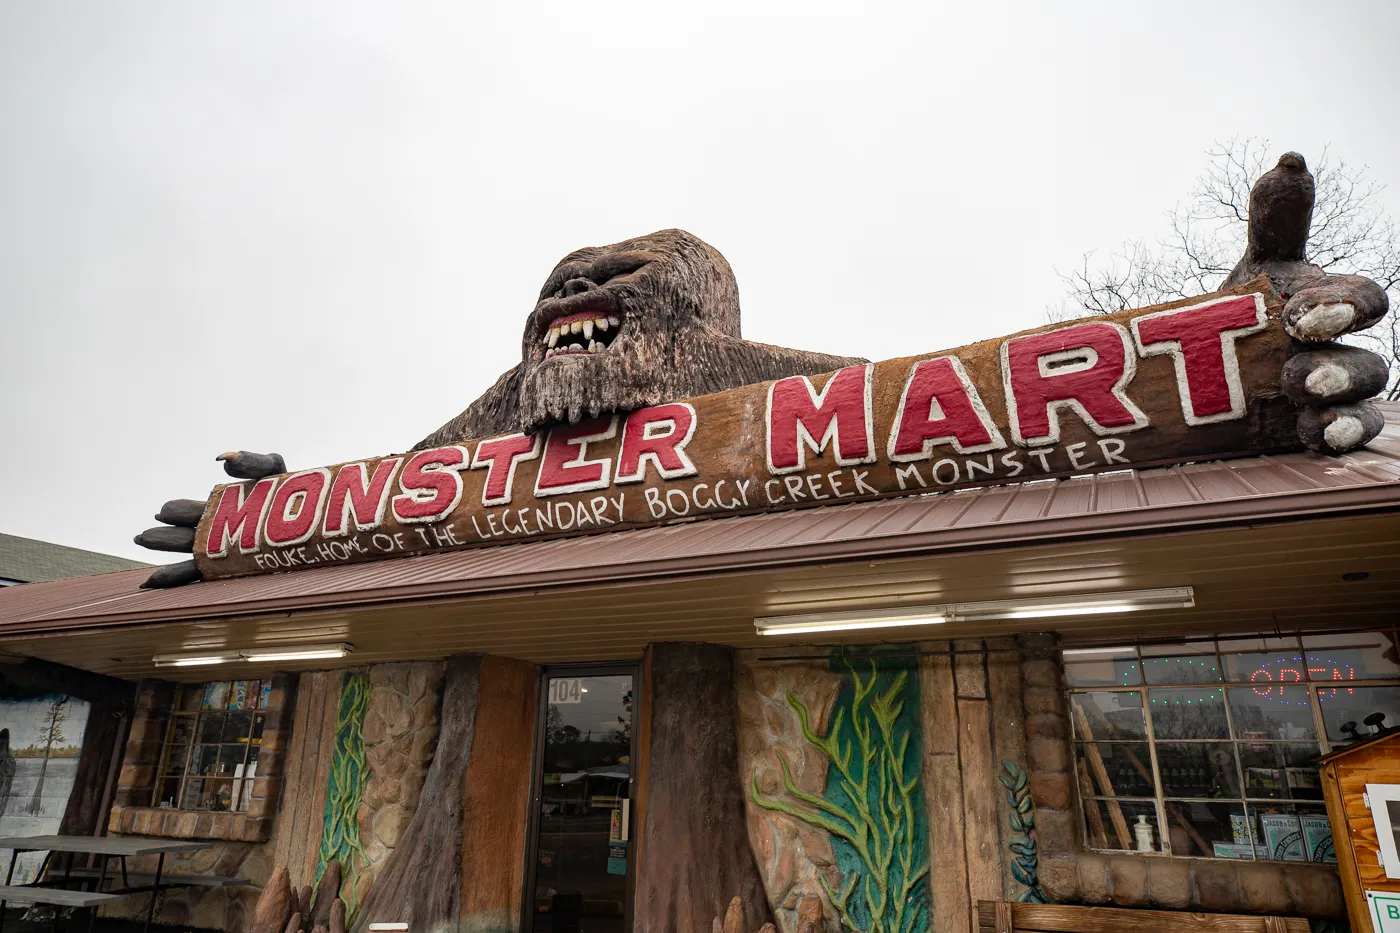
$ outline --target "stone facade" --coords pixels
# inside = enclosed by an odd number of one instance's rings
[[[134,712],[108,822],[109,833],[250,842],[265,842],[270,838],[281,785],[282,768],[290,726],[290,703],[295,687],[295,675],[275,677],[266,710],[264,729],[258,755],[258,776],[253,783],[252,796],[246,813],[190,811],[152,806],[156,782],[175,695],[175,684],[162,681],[142,681],[138,686]]]
[[[362,731],[369,776],[358,814],[361,841],[367,862],[351,875],[355,904],[363,903],[378,871],[416,811],[425,776],[433,756],[438,735],[439,693],[443,675],[442,662],[408,662],[372,666],[368,671],[371,686],[370,699]]]
[[[313,884],[326,794],[324,784],[332,753],[331,734],[343,671],[309,673],[275,681],[259,758],[260,770],[267,761],[273,776],[257,778],[248,814],[172,810],[149,806],[175,685],[158,681],[142,682],[109,824],[110,833],[206,839],[214,846],[187,856],[166,856],[165,871],[170,874],[200,874],[244,878],[250,885],[224,888],[196,887],[169,890],[160,898],[157,922],[236,931],[245,928],[261,890],[279,863],[293,867],[296,885]],[[357,818],[367,862],[349,877],[357,903],[363,900],[404,825],[412,818],[437,739],[442,662],[407,662],[369,667],[370,699],[362,728],[368,775]],[[119,916],[144,916],[149,901],[143,897],[103,913]],[[155,857],[128,859],[132,871],[154,871]],[[289,785],[283,788],[282,764],[291,757],[285,777]]]

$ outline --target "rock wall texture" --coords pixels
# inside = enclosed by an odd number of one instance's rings
[[[784,755],[796,785],[807,793],[822,795],[827,783],[827,758],[805,741],[786,697],[791,690],[810,710],[812,729],[825,734],[833,706],[842,685],[841,678],[831,671],[824,651],[809,662],[772,663],[742,654],[738,667],[739,746],[739,778],[746,790],[753,779],[764,794],[776,798],[783,790],[783,777],[777,755]],[[756,806],[747,792],[745,810],[748,835],[776,924],[781,933],[798,933],[798,908],[804,898],[815,898],[821,903],[828,933],[841,933],[835,912],[819,878],[839,890],[840,876],[828,834],[792,816]]]
[[[345,671],[304,672],[299,678],[290,712],[291,730],[286,739],[286,770],[271,838],[262,844],[213,840],[212,848],[185,856],[167,856],[165,872],[240,877],[251,883],[245,887],[173,889],[162,896],[156,917],[159,923],[235,931],[245,929],[261,890],[278,864],[287,867],[294,890],[316,883],[337,710]],[[357,818],[365,861],[347,871],[345,893],[361,904],[417,808],[425,776],[436,746],[444,662],[408,662],[369,666],[370,697],[362,729],[368,774]],[[108,911],[115,916],[144,916],[149,901],[138,897],[131,904]],[[131,870],[154,871],[155,857],[128,860]]]
[[[438,734],[439,694],[445,666],[440,662],[407,662],[372,666],[368,671],[372,691],[362,730],[369,776],[357,818],[366,864],[354,867],[347,879],[353,887],[353,903],[362,905],[385,859],[397,845],[403,831],[417,809],[424,780],[435,750]]]

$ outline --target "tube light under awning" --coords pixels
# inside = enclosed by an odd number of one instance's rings
[[[223,652],[195,652],[184,654],[158,655],[151,658],[155,667],[185,667],[214,665],[239,661],[260,662],[276,662],[343,658],[354,650],[352,645],[345,643],[291,646]]]
[[[252,662],[263,662],[329,659],[344,657],[353,651],[352,645],[343,644],[308,646],[290,646],[283,648],[253,649],[244,651],[240,653],[244,660]]]
[[[855,629],[873,629],[938,624],[949,621],[941,612],[920,609],[909,612],[874,611],[839,614],[820,614],[762,618],[755,619],[755,626],[758,634],[771,636],[841,631]]]
[[[951,622],[1062,618],[1087,615],[1124,613],[1160,609],[1194,608],[1194,590],[1190,587],[1166,588],[1058,597],[988,601],[844,613],[825,613],[755,618],[755,627],[758,634],[768,636],[836,632],[924,625]]]

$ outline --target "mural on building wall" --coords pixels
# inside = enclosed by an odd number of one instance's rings
[[[0,699],[0,836],[26,836],[58,833],[75,781],[89,710],[88,702],[57,694],[49,694],[25,699]],[[14,883],[26,883],[33,879],[44,853],[23,853],[16,864]],[[11,850],[0,850],[0,863],[8,866]]]
[[[917,683],[908,667],[870,659],[857,662],[838,660],[831,665],[842,681],[824,729],[814,719],[813,711],[796,690],[786,690],[786,700],[803,741],[827,761],[825,785],[816,793],[797,782],[787,756],[792,750],[777,746],[770,750],[782,773],[781,794],[765,793],[757,770],[749,777],[751,799],[759,808],[788,815],[829,835],[838,882],[821,873],[816,876],[843,928],[862,933],[905,933],[926,928],[929,913],[927,828],[922,803]]]
[[[316,875],[318,882],[329,864],[335,860],[342,868],[347,916],[352,919],[357,905],[355,880],[367,862],[362,842],[359,815],[361,804],[370,776],[366,761],[363,728],[370,701],[370,678],[366,672],[350,671],[345,674],[337,711],[322,838]]]

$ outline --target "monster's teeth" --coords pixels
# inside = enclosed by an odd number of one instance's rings
[[[547,349],[545,356],[546,359],[552,358],[554,356],[556,351],[552,348]]]
[[[575,320],[569,325],[570,333],[576,335],[581,333],[583,325],[581,321]]]
[[[549,347],[552,348],[556,346],[560,335],[557,327],[550,327],[547,338]]]
[[[608,320],[611,326],[616,327],[620,327],[620,320],[618,316],[609,315]]]
[[[568,348],[572,351],[579,351],[581,352],[584,348],[579,343],[575,342]]]
[[[595,340],[590,339],[588,347],[589,352],[597,352],[602,349],[602,346]]]
[[[591,320],[586,320],[582,322],[582,330],[583,336],[591,342],[593,337],[594,327],[594,322]]]
[[[609,328],[609,320],[605,317],[601,317],[594,319],[593,324],[601,331],[606,332]]]

